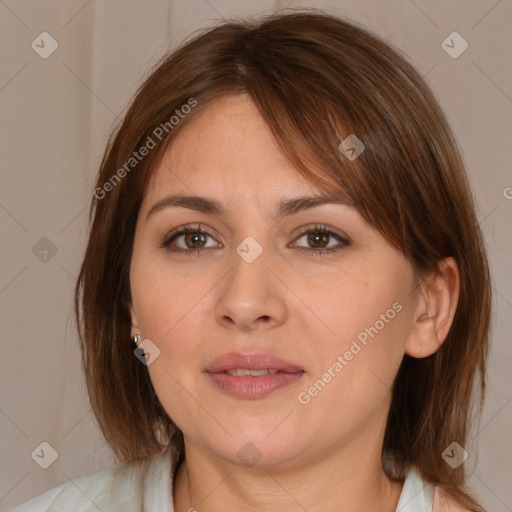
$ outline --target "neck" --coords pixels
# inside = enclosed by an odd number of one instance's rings
[[[395,512],[402,489],[403,483],[390,480],[382,469],[379,450],[372,449],[363,451],[352,450],[343,454],[333,449],[330,453],[320,454],[308,461],[286,466],[247,467],[231,463],[212,454],[208,456],[186,442],[185,459],[176,472],[173,496],[175,512],[197,511],[210,512],[221,510],[284,512],[300,510],[330,512],[360,512],[371,510],[378,512]]]

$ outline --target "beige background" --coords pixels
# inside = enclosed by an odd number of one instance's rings
[[[489,364],[489,390],[480,428],[466,447],[469,453],[468,468],[474,469],[469,482],[485,506],[495,512],[512,511],[512,446],[510,439],[512,420],[512,387],[510,383],[512,311],[512,188],[510,155],[512,129],[511,0],[435,0],[343,0],[324,2],[205,0],[112,1],[0,0],[1,61],[0,72],[0,106],[2,130],[0,140],[0,227],[1,231],[0,314],[2,345],[0,384],[0,510],[6,510],[59,484],[111,465],[111,459],[93,418],[82,380],[78,346],[72,316],[72,292],[85,242],[87,210],[95,173],[112,123],[123,112],[139,81],[165,50],[193,32],[221,18],[266,13],[276,8],[310,6],[330,9],[367,25],[405,51],[433,86],[461,144],[478,204],[478,215],[487,240],[494,277],[495,305],[492,352]],[[461,56],[453,60],[440,46],[443,40],[455,30],[470,44]],[[31,42],[46,30],[60,45],[51,56],[44,60],[31,48]],[[48,442],[58,453],[58,459],[47,469],[40,468],[30,455],[42,442]]]

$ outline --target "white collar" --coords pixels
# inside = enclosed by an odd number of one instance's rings
[[[411,468],[406,476],[403,487],[396,510],[396,512],[432,512],[434,493],[434,486],[428,482],[424,482],[418,473],[414,468]]]

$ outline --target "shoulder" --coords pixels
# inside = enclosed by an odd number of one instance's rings
[[[447,493],[440,487],[436,486],[434,489],[433,505],[432,512],[471,512],[465,508],[460,505]]]
[[[11,512],[31,512],[36,511],[67,512],[71,510],[75,512],[89,512],[101,510],[131,512],[139,512],[144,501],[144,490],[143,477],[146,470],[162,462],[162,454],[155,454],[143,460],[107,468],[92,474],[71,480],[60,485],[11,510]]]
[[[123,510],[131,511],[140,510],[140,502],[137,507],[137,498],[135,490],[130,483],[129,473],[127,464],[113,468],[105,469],[89,475],[68,481],[40,495],[12,510],[11,512],[51,511],[55,512],[68,511],[85,512],[103,510],[120,510],[116,506],[123,506]]]

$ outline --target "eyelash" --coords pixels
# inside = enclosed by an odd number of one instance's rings
[[[324,225],[316,225],[312,226],[307,226],[301,229],[296,238],[295,241],[307,234],[320,234],[327,235],[338,240],[341,244],[334,247],[320,248],[297,247],[301,250],[303,250],[315,256],[320,256],[340,250],[350,245],[350,241],[329,229]],[[186,225],[173,231],[166,236],[160,245],[160,247],[175,253],[181,253],[187,255],[191,255],[195,252],[198,257],[205,248],[192,249],[171,248],[170,244],[180,236],[191,233],[204,234],[214,238],[212,234],[198,224],[196,225]]]

